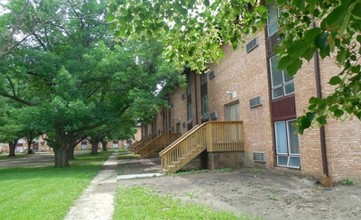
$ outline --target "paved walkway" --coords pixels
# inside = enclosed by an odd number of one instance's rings
[[[117,185],[117,161],[118,153],[113,153],[103,165],[103,169],[97,174],[88,187],[78,200],[76,201],[74,205],[66,216],[65,220],[111,220],[114,212],[114,199],[116,191]]]

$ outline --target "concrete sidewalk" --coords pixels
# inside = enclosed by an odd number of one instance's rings
[[[114,198],[116,193],[117,181],[117,161],[118,153],[113,153],[107,160],[103,165],[102,170],[98,172],[98,173],[85,191],[75,203],[66,216],[65,220],[111,220],[114,212]]]

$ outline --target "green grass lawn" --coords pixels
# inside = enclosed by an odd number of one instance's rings
[[[246,215],[238,216],[232,213],[226,212],[217,212],[203,206],[190,203],[186,204],[174,199],[170,195],[166,196],[162,196],[157,194],[148,188],[140,187],[128,187],[126,188],[118,188],[116,199],[116,204],[114,216],[113,220],[118,220],[122,219],[126,220],[131,219],[145,219],[149,220],[156,219],[207,219],[228,220],[237,219],[255,219]]]
[[[99,170],[103,161],[113,152],[100,152],[98,156],[80,155],[70,162],[71,166],[67,168],[41,167],[35,168],[6,168],[0,169],[0,219],[14,220],[29,219],[63,219],[76,198],[84,191],[86,187]]]

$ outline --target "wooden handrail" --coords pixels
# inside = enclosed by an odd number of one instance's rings
[[[205,124],[199,124],[193,127],[192,129],[188,131],[175,141],[172,143],[158,154],[161,156],[169,151],[172,147],[176,145],[185,139],[191,134],[197,130],[199,129],[207,123],[203,123]]]
[[[160,150],[164,148],[182,135],[179,133],[165,133],[158,136],[149,142],[144,145],[138,152],[142,157],[146,157],[150,154]]]
[[[141,144],[137,145],[134,149],[131,150],[135,153],[138,153],[143,147],[147,145],[147,143],[148,143],[154,139],[151,137],[149,137],[145,139],[144,140]]]
[[[144,140],[138,140],[140,141],[136,141],[128,147],[128,150],[132,150],[134,148],[138,145],[142,143]]]
[[[207,149],[208,152],[243,151],[243,124],[239,121],[220,121],[215,122],[207,122],[196,126],[175,141],[162,151],[160,153],[162,166],[165,172],[175,172],[180,169],[203,151]]]

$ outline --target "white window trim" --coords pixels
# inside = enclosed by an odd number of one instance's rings
[[[294,79],[290,80],[286,82],[285,81],[285,76],[284,78],[285,72],[284,70],[280,70],[282,71],[281,78],[282,76],[282,83],[278,85],[274,86],[273,81],[272,63],[271,60],[278,56],[276,55],[269,58],[270,71],[271,79],[272,99],[276,99],[282,97],[290,95],[295,93],[294,91],[290,93],[286,93],[286,91],[285,86],[290,84],[293,83],[294,83]],[[281,86],[282,88],[283,94],[279,96],[274,97],[274,89],[280,88]]]
[[[270,33],[270,27],[271,27],[277,23],[278,23],[278,19],[280,14],[279,10],[280,11],[278,7],[277,6],[276,2],[273,2],[276,8],[277,12],[277,18],[273,23],[269,23],[269,15],[267,18],[267,33],[269,38],[271,36],[278,32],[279,27],[278,29],[277,27],[277,31]],[[267,8],[268,10],[268,5]]]
[[[290,119],[292,120],[274,122],[275,133],[276,149],[276,156],[277,166],[282,167],[292,168],[296,168],[298,169],[301,167],[299,166],[293,166],[289,165],[291,156],[292,157],[296,157],[300,158],[300,153],[298,154],[293,154],[289,152],[291,152],[290,147],[289,129],[288,124],[294,121],[297,121],[294,119]],[[288,152],[286,153],[279,153],[278,151],[277,134],[276,123],[285,123],[286,129],[287,144],[287,148]],[[287,156],[287,165],[280,165],[279,163],[278,156]]]

